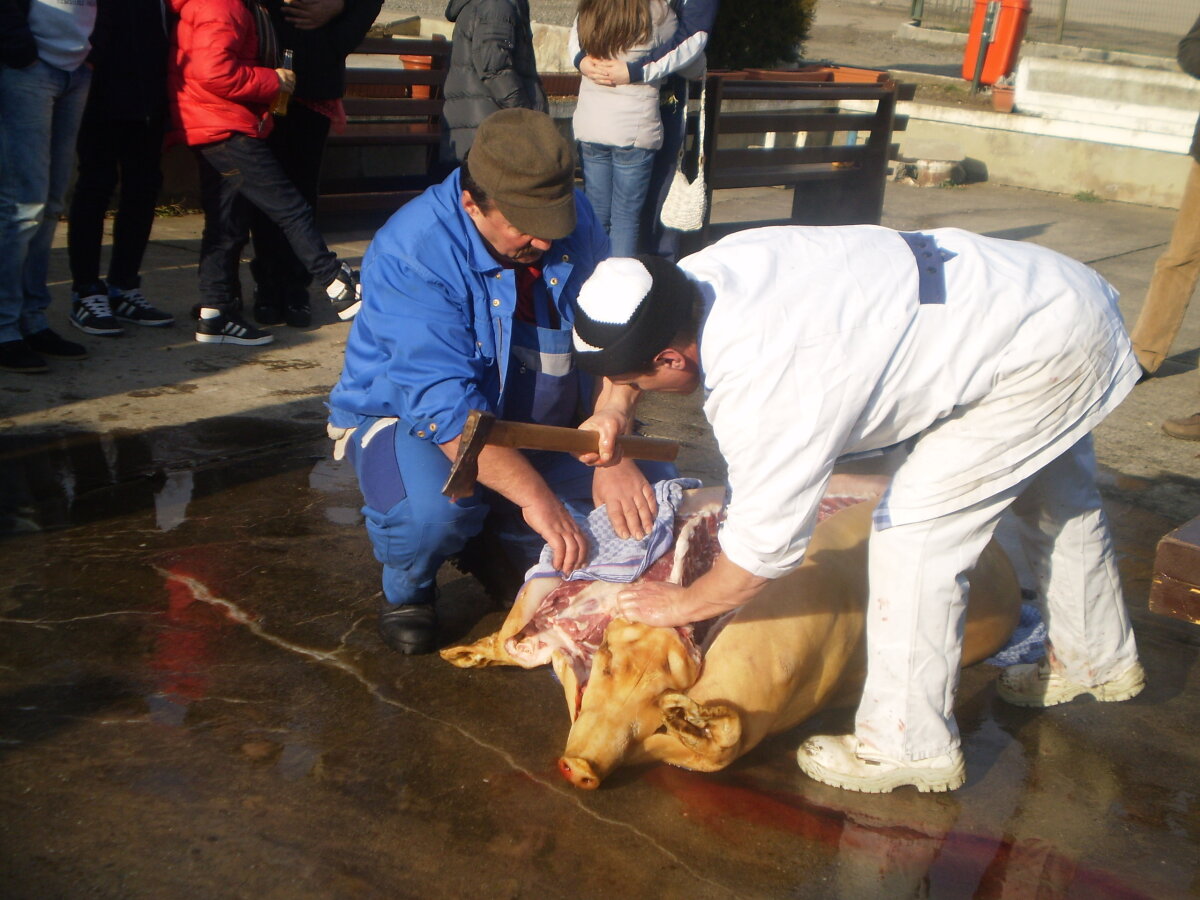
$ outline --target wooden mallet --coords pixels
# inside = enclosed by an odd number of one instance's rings
[[[460,437],[457,456],[442,490],[443,494],[454,500],[469,496],[474,492],[478,475],[478,455],[485,445],[523,449],[559,451],[577,454],[598,451],[598,434],[592,431],[501,420],[486,411],[471,410]],[[631,458],[668,462],[675,461],[680,444],[671,440],[623,434],[617,438],[617,445],[623,455]]]

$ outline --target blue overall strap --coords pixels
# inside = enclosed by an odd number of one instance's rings
[[[934,239],[930,235],[918,232],[898,232],[899,236],[905,241],[916,261],[919,279],[918,290],[920,304],[946,304],[946,291],[944,263],[955,255],[938,247]]]

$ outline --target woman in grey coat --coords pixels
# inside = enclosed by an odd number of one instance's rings
[[[479,124],[494,111],[505,108],[522,107],[548,113],[548,104],[536,69],[528,0],[450,0],[445,13],[447,19],[455,24],[449,70],[444,90],[445,96],[442,156],[445,163],[454,164],[462,161],[470,147]]]

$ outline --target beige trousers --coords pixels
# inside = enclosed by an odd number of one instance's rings
[[[1178,332],[1200,274],[1200,164],[1193,158],[1169,246],[1156,262],[1154,273],[1143,306],[1130,336],[1139,362],[1149,372],[1155,372],[1169,353],[1171,345]]]

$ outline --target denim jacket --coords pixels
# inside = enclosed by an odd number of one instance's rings
[[[342,428],[355,427],[370,418],[398,417],[412,436],[441,443],[459,436],[471,408],[497,412],[501,407],[511,354],[512,323],[516,304],[515,272],[498,264],[461,204],[461,180],[457,168],[449,177],[397,211],[376,234],[365,255],[361,275],[364,302],[348,337],[342,374],[330,397],[330,425]],[[543,279],[563,323],[573,322],[572,302],[598,262],[609,255],[609,241],[582,192],[576,190],[577,227],[572,234],[553,243],[542,259]]]

